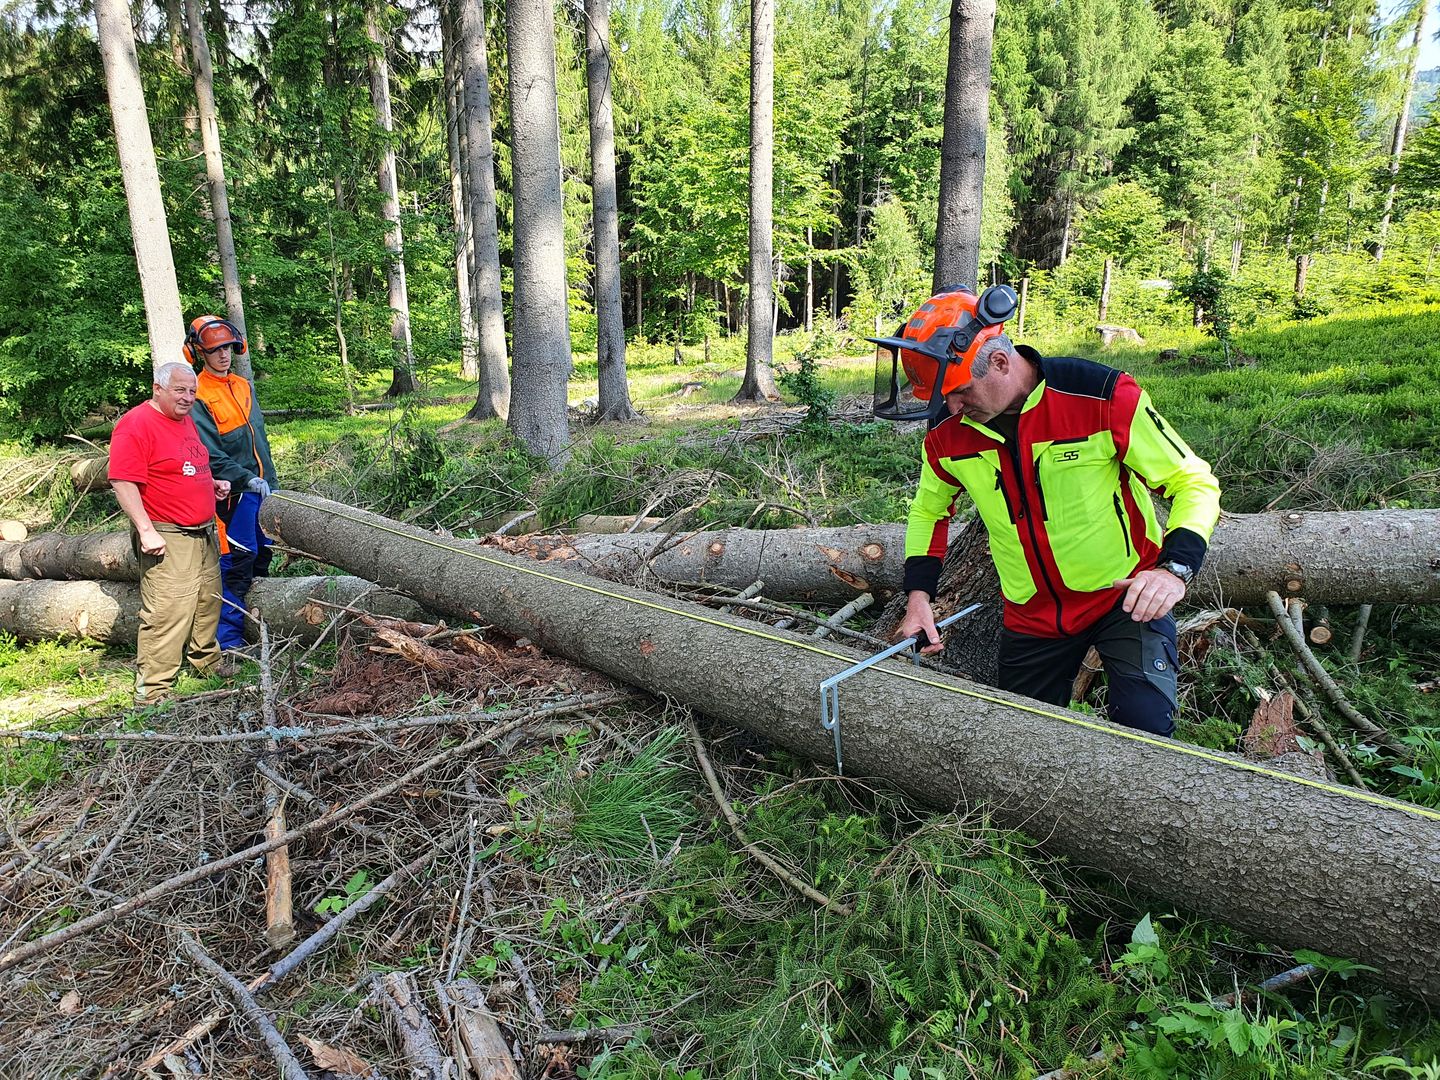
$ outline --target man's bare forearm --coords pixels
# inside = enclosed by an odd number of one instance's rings
[[[115,492],[120,507],[137,531],[143,532],[154,529],[153,522],[145,510],[138,485],[133,482],[121,480],[112,480],[111,484]]]

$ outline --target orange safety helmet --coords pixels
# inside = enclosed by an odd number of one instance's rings
[[[235,325],[227,319],[213,315],[202,315],[192,321],[185,337],[182,352],[185,358],[193,364],[202,362],[201,354],[229,345],[237,355],[245,353],[248,347],[244,337]]]
[[[1008,284],[990,287],[978,296],[963,285],[946,288],[922,304],[893,338],[870,338],[877,346],[874,415],[882,419],[907,420],[937,414],[946,394],[970,383],[973,364],[982,344],[1004,333],[1004,321],[1012,315],[1019,301]]]

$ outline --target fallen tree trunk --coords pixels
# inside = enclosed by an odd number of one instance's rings
[[[1274,945],[1312,948],[1371,964],[1389,984],[1437,1003],[1440,996],[1440,932],[1440,813],[1269,769],[1265,765],[1113,726],[1105,721],[891,662],[844,682],[842,733],[849,772],[882,778],[932,806],[981,805],[1001,823],[1043,838],[1046,847],[1176,906],[1239,928]],[[581,664],[741,726],[817,760],[831,760],[834,744],[818,722],[818,684],[861,658],[852,650],[491,550],[464,547],[421,530],[318,498],[281,493],[262,504],[262,526],[285,543],[324,557],[343,569],[403,590],[432,610],[484,620]]]
[[[1268,590],[1325,603],[1440,603],[1440,510],[1372,511],[1222,515],[1206,565],[1190,592],[1191,602],[1216,607],[1264,604]],[[706,582],[736,591],[763,579],[770,599],[805,600],[839,607],[860,593],[898,589],[903,571],[903,526],[869,525],[840,528],[763,530],[730,529],[671,536],[659,534],[494,537],[473,543],[546,562],[567,563],[613,581]],[[0,576],[135,581],[139,573],[125,533],[78,536],[43,534],[18,545],[0,542]]]
[[[862,592],[898,587],[904,560],[903,531],[892,525],[864,525],[849,527],[790,530],[731,529],[671,535],[657,533],[492,537],[480,543],[540,561],[569,561],[597,576],[642,584],[647,579],[664,583],[706,582],[737,591],[763,578],[769,598],[843,604]]]
[[[138,583],[121,582],[31,580],[21,581],[0,580],[0,630],[23,640],[86,638],[108,645],[135,645],[140,605]],[[256,578],[246,602],[266,621],[273,637],[294,637],[308,643],[315,640],[337,611],[321,604],[351,606],[367,613],[418,622],[433,618],[409,598],[391,593],[357,577]],[[253,624],[247,626],[247,635],[256,636]]]
[[[1440,602],[1440,510],[1371,511],[1222,515],[1206,562],[1190,593],[1190,601],[1216,607],[1263,604],[1268,590],[1330,604]],[[651,534],[610,536],[526,536],[488,541],[503,550],[546,561],[573,561],[588,571],[614,580],[641,582],[646,574],[666,583],[702,581],[737,590],[763,579],[768,597],[841,604],[863,591],[898,589],[904,566],[904,526],[888,525],[830,529],[764,530],[734,529],[697,533],[682,539]]]
[[[108,471],[109,457],[107,453],[97,457],[85,458],[73,463],[70,468],[72,484],[75,491],[80,492],[100,491],[109,488]]]
[[[9,579],[33,578],[63,580],[117,581],[139,581],[139,566],[127,531],[89,534],[44,533],[19,543],[0,543],[0,576]]]

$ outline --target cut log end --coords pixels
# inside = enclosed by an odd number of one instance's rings
[[[17,543],[27,539],[29,534],[28,529],[21,521],[10,519],[0,521],[0,540]]]

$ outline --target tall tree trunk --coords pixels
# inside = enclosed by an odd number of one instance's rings
[[[814,243],[813,228],[807,225],[806,232],[806,261],[804,313],[804,330],[808,333],[813,331],[814,293]]]
[[[1103,323],[1107,320],[1111,293],[1113,265],[1113,260],[1107,257],[1103,262],[1101,286],[1097,316],[1097,321]]]
[[[1304,947],[1370,964],[1387,985],[1440,1001],[1440,952],[1423,944],[1440,940],[1440,825],[1430,811],[1356,790],[1270,770],[1241,758],[1117,727],[1102,720],[894,662],[862,671],[844,683],[842,741],[847,773],[881,779],[929,805],[980,805],[1001,824],[1042,838],[1047,849],[1118,878],[1160,899],[1287,949]],[[836,758],[832,735],[817,722],[817,686],[864,657],[853,649],[814,640],[615,583],[597,590],[594,579],[490,552],[465,551],[416,528],[317,498],[284,493],[264,501],[261,523],[279,542],[411,595],[429,609],[484,620],[570,660],[756,732],[800,754],[831,763]]]
[[[544,459],[549,468],[558,469],[569,455],[567,386],[572,367],[568,314],[553,5],[547,0],[507,0],[507,42],[511,112],[514,203],[514,386],[508,423],[530,452]]]
[[[477,380],[479,375],[476,333],[472,307],[469,252],[471,244],[465,201],[465,187],[460,130],[461,118],[460,100],[463,90],[459,61],[460,37],[455,0],[441,0],[439,7],[442,48],[442,74],[444,85],[447,149],[450,168],[450,187],[456,285],[461,344],[460,377],[465,380]]]
[[[243,299],[231,219],[213,86],[214,76],[209,48],[198,0],[185,0],[185,15],[188,26],[194,78],[211,211],[216,233],[216,247],[222,278],[227,317],[245,336],[246,332]],[[249,349],[234,356],[234,370],[247,380],[254,379]]]
[[[1073,199],[1067,195],[1065,207],[1060,247],[1059,248],[1057,265],[1064,265],[1069,256],[1074,208]]]
[[[832,323],[837,322],[839,318],[840,260],[837,256],[831,263],[829,310]],[[837,202],[835,219],[831,235],[831,248],[837,251],[840,247],[839,181],[838,177],[839,169],[838,162],[831,162],[831,184],[836,193]]]
[[[180,74],[194,76],[187,53],[186,15],[183,9],[182,0],[164,0],[166,28],[171,55],[177,70]],[[198,156],[201,152],[199,141],[199,130],[200,124],[198,112],[187,107],[182,120],[188,142]]]
[[[392,382],[385,396],[398,396],[414,392],[418,387],[415,374],[398,191],[397,169],[390,95],[387,53],[388,34],[382,34],[376,5],[383,0],[369,0],[365,14],[367,35],[373,46],[369,64],[372,103],[385,142],[378,170],[378,180],[382,201],[382,213],[387,225],[385,239],[387,284],[392,315],[391,334],[394,358]]]
[[[1307,252],[1296,256],[1295,267],[1294,286],[1293,290],[1294,300],[1298,305],[1303,299],[1306,291],[1311,257]]]
[[[464,89],[464,116],[468,190],[465,199],[470,221],[472,306],[478,337],[479,376],[476,401],[466,418],[477,420],[509,416],[511,393],[510,368],[505,334],[498,236],[494,152],[484,0],[456,0],[460,4],[461,78]]]
[[[127,0],[96,0],[95,7],[99,42],[126,197],[154,367],[180,360],[184,334],[182,313],[166,215],[138,65],[129,7]]]
[[[978,289],[981,226],[991,74],[991,57],[996,7],[995,0],[951,0],[948,54],[935,259],[932,285],[935,292],[948,285],[961,284]]]
[[[594,278],[597,321],[598,413],[599,419],[631,421],[638,418],[628,393],[622,308],[614,130],[609,55],[609,0],[585,0],[587,90],[588,94],[593,196],[592,201],[595,259]]]
[[[773,373],[773,344],[771,310],[773,291],[773,99],[775,0],[751,0],[750,162],[747,351],[745,376],[734,400],[738,402],[771,402],[780,399]]]
[[[1431,0],[1413,0],[1415,22],[1403,93],[1390,147],[1389,178],[1374,255],[1377,261],[1383,260],[1396,194],[1396,179],[1407,136],[1410,109],[1417,80],[1421,45],[1424,39],[1424,28]]]

